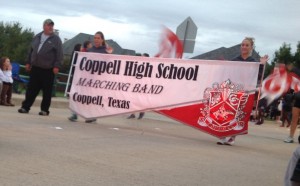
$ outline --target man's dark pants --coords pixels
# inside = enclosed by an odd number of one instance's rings
[[[54,79],[55,75],[54,77],[53,69],[44,69],[37,67],[33,66],[30,73],[30,78],[27,89],[25,99],[22,103],[22,108],[23,108],[29,111],[31,106],[32,106],[40,90],[42,90],[43,94],[43,98],[41,104],[41,111],[49,112],[49,108],[51,104],[52,91]]]

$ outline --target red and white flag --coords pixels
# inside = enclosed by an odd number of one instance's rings
[[[166,27],[165,27],[161,35],[160,48],[159,52],[155,56],[155,57],[168,58],[182,58],[183,52],[183,47],[182,43],[179,39],[176,34]]]
[[[295,93],[296,92],[300,91],[300,77],[298,76],[294,73],[288,73],[284,64],[280,64],[280,65],[275,67],[272,74],[267,77],[263,82],[262,84],[261,95],[261,99],[266,98],[268,102],[268,104],[272,102],[284,94],[290,89],[293,89]]]

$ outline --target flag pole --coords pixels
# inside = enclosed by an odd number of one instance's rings
[[[258,113],[258,104],[260,99],[261,93],[262,82],[263,80],[265,70],[266,64],[261,64],[259,65],[263,65],[263,70],[261,78],[260,76],[260,81],[258,87],[258,93],[256,105],[256,112],[255,112],[257,117]]]

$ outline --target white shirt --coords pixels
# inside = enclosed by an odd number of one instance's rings
[[[46,34],[42,33],[39,46],[38,48],[38,52],[39,52],[45,42],[49,37],[49,35],[44,35]]]
[[[2,82],[13,83],[12,74],[12,72],[10,71],[2,71],[0,68],[0,81]]]

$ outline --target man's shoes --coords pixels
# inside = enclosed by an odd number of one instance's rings
[[[294,141],[294,139],[293,138],[289,136],[289,137],[284,140],[285,143],[293,143]]]
[[[96,119],[89,119],[85,120],[85,123],[91,123],[96,121]]]
[[[68,119],[73,122],[76,122],[77,120],[78,119],[76,114],[71,114],[73,115],[68,118]]]
[[[44,116],[48,116],[49,114],[49,112],[45,111],[41,111],[40,110],[39,115]]]
[[[28,113],[29,111],[23,108],[21,108],[17,110],[19,111],[17,112],[22,113]]]
[[[128,117],[126,118],[128,119],[132,119],[136,117],[134,116],[136,115],[132,114]]]

